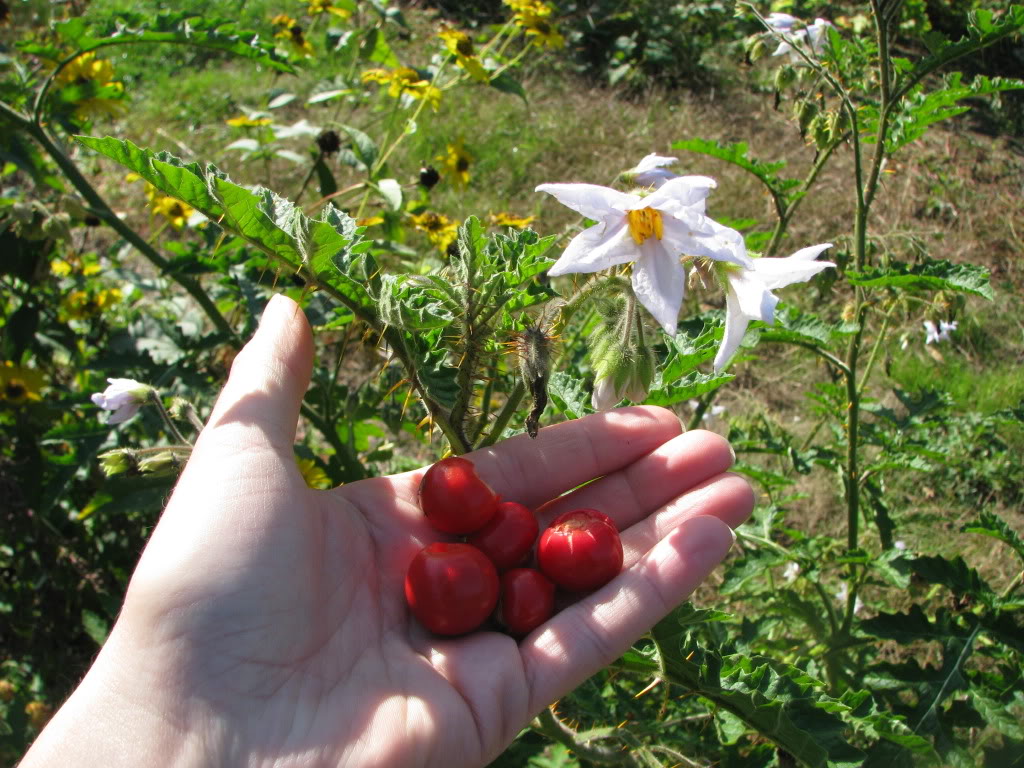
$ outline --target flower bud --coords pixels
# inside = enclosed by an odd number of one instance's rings
[[[830,144],[831,134],[829,128],[829,112],[825,112],[817,114],[809,125],[809,133],[811,139],[819,151],[827,148]]]
[[[645,400],[654,374],[654,356],[644,341],[635,307],[632,301],[619,297],[603,304],[599,309],[604,319],[591,336],[590,360],[595,376],[592,404],[596,411],[608,410],[624,399],[637,403]]]
[[[107,424],[115,424],[124,422],[134,416],[142,405],[146,403],[155,391],[151,386],[130,379],[108,378],[108,387],[101,393],[94,393],[91,397],[92,402],[101,408],[114,412],[107,418]]]
[[[109,477],[114,475],[137,471],[139,467],[134,451],[127,449],[115,449],[99,455],[100,467],[106,476]]]
[[[163,476],[176,473],[181,466],[181,462],[175,454],[169,451],[165,451],[159,453],[148,455],[140,459],[138,463],[139,469],[142,473],[157,476]]]
[[[774,83],[775,89],[780,92],[785,90],[791,84],[796,81],[797,73],[793,66],[786,65],[779,68],[776,72]]]
[[[794,114],[798,123],[801,137],[806,137],[809,128],[811,123],[818,114],[819,110],[818,105],[812,100],[806,99],[798,102],[795,107]]]
[[[752,63],[763,57],[768,51],[768,46],[764,35],[758,34],[747,38],[745,42],[745,49],[748,61]]]

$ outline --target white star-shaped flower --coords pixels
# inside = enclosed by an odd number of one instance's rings
[[[797,18],[785,13],[771,13],[765,20],[772,32],[780,38],[781,42],[772,55],[779,56],[789,53],[793,59],[800,59],[794,50],[794,45],[806,44],[813,55],[819,56],[824,52],[825,46],[828,41],[827,30],[834,27],[833,23],[821,18],[816,18],[812,24],[793,29],[803,23]]]
[[[563,204],[598,223],[585,230],[573,239],[548,274],[554,276],[576,273],[589,273],[632,262],[632,287],[637,298],[668,334],[674,334],[685,288],[686,272],[681,260],[684,255],[731,263],[739,267],[752,268],[755,262],[747,255],[742,235],[704,215],[706,197],[716,185],[712,178],[698,176],[682,176],[667,181],[649,195],[631,194],[600,186],[587,184],[541,184],[535,190],[549,193]]]
[[[667,170],[667,166],[673,165],[678,162],[678,158],[661,156],[652,153],[647,155],[633,168],[622,174],[622,178],[629,183],[635,184],[641,187],[652,187],[656,189],[669,180],[681,177],[677,173]]]
[[[774,321],[774,311],[779,299],[772,293],[772,289],[784,287],[797,282],[803,282],[827,268],[834,267],[833,263],[816,261],[817,256],[833,244],[827,243],[803,248],[787,258],[758,258],[752,260],[752,266],[748,268],[725,267],[727,303],[724,337],[714,360],[714,370],[719,373],[739,347],[750,321],[757,319],[771,325]]]

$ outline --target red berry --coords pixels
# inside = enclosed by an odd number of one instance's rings
[[[501,595],[498,612],[499,620],[511,634],[521,636],[526,635],[549,618],[553,613],[555,585],[539,571],[529,568],[516,568],[503,574],[501,578]]]
[[[427,470],[420,484],[419,493],[420,506],[432,526],[441,532],[460,535],[471,533],[480,529],[491,519],[497,508],[499,499],[486,483],[478,477],[472,462],[460,457],[450,457],[437,462]]]
[[[542,534],[538,545],[537,556],[540,568],[555,584],[569,591],[590,591],[604,585],[620,572],[623,564],[623,552],[620,538],[614,523],[605,515],[593,509],[580,509],[559,515]]]
[[[533,512],[528,508],[515,502],[500,502],[492,519],[481,529],[468,537],[467,541],[485,553],[499,570],[506,570],[521,564],[533,547],[539,532],[539,526]]]
[[[476,629],[483,624],[494,609],[498,599],[499,585],[498,575],[492,563],[482,552],[467,544],[438,542],[423,548],[411,562],[405,580],[405,596],[412,613],[422,625],[432,632],[442,635],[459,635]]]

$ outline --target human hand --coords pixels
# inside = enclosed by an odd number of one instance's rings
[[[88,676],[35,743],[22,766],[216,765],[331,766],[480,766],[497,756],[536,713],[622,654],[635,639],[689,595],[724,557],[734,538],[730,530],[748,517],[754,500],[747,482],[726,472],[733,456],[725,440],[703,430],[681,434],[677,419],[663,408],[626,408],[542,429],[536,441],[523,435],[469,455],[481,476],[503,497],[537,509],[541,526],[569,508],[594,507],[611,516],[622,532],[625,568],[611,583],[566,608],[520,642],[499,633],[479,632],[455,639],[432,637],[412,619],[403,599],[405,568],[420,547],[445,537],[429,527],[417,505],[417,487],[424,470],[361,481],[329,491],[309,490],[295,466],[293,447],[300,403],[310,380],[313,346],[308,322],[293,301],[274,297],[254,338],[237,357],[227,383],[132,578],[122,613]]]

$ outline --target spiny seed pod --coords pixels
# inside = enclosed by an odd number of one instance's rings
[[[774,83],[776,91],[782,92],[795,81],[797,77],[797,72],[792,66],[786,65],[779,68],[776,72]]]
[[[428,165],[421,168],[419,172],[419,184],[423,187],[428,190],[432,189],[440,181],[440,173],[432,166]]]
[[[319,135],[316,139],[316,143],[319,150],[323,155],[328,156],[332,155],[340,150],[341,146],[341,140],[339,134],[333,130],[326,130]]]
[[[128,473],[137,473],[139,468],[137,458],[134,451],[127,449],[115,449],[99,455],[100,465],[101,469],[107,477],[119,474]]]
[[[550,350],[552,338],[538,325],[527,325],[522,332],[518,334],[514,343],[519,356],[520,373],[524,384],[530,391],[533,401],[533,407],[526,421],[527,433],[535,439],[539,430],[539,420],[548,402],[547,387],[550,364]]]
[[[801,137],[805,139],[811,123],[818,114],[820,110],[814,101],[807,99],[799,101],[795,106],[794,113],[798,123]]]
[[[810,123],[808,131],[811,139],[819,151],[827,148],[830,144],[831,134],[829,128],[829,112],[822,112],[815,116]]]
[[[752,63],[763,57],[768,52],[768,47],[764,34],[758,34],[748,37],[745,43],[745,48],[748,61]]]
[[[845,109],[839,109],[829,114],[828,128],[830,136],[830,143],[837,143],[843,138],[850,128],[850,123]]]

